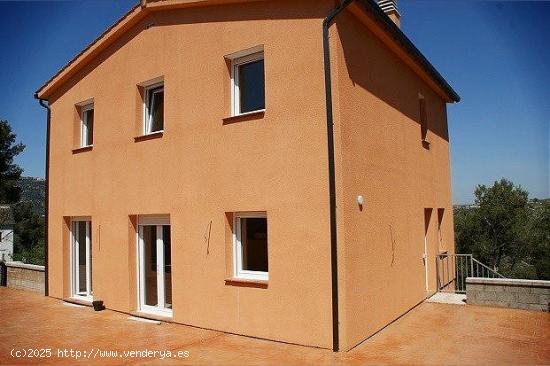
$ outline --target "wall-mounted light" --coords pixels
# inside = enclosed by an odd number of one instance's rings
[[[364,197],[362,195],[358,195],[357,198],[357,203],[360,209],[362,210],[364,203]]]

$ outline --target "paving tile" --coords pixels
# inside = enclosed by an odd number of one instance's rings
[[[72,365],[84,360],[86,364],[108,365],[156,365],[160,364],[203,365],[358,365],[381,364],[422,364],[426,365],[459,364],[463,365],[486,364],[550,364],[550,313],[469,305],[464,306],[435,303],[424,303],[348,352],[334,353],[328,350],[257,339],[170,323],[157,324],[131,321],[126,314],[110,311],[95,312],[89,307],[65,307],[62,301],[26,291],[0,288],[0,307],[3,319],[0,328],[0,364],[31,364]],[[9,352],[13,349],[52,348],[55,354],[58,349],[86,351],[89,358],[78,360],[69,357],[31,358],[12,358]],[[129,358],[121,357],[123,351],[169,351],[174,355],[190,352],[188,358],[133,357]],[[102,358],[99,351],[118,351],[118,357]]]

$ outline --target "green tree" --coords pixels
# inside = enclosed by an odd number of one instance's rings
[[[530,257],[536,273],[536,278],[546,280],[550,280],[550,201],[541,202],[534,202],[531,211],[531,224],[529,229],[531,245]]]
[[[481,185],[477,187],[474,193],[476,198],[475,203],[479,206],[478,219],[482,229],[483,237],[481,241],[483,257],[495,270],[499,270],[505,257],[510,260],[509,265],[513,267],[523,258],[527,255],[526,248],[526,232],[528,208],[528,192],[504,178],[494,183],[492,187]]]
[[[455,235],[456,249],[458,253],[471,253],[475,258],[488,265],[507,277],[516,278],[529,278],[550,279],[550,202],[529,201],[528,192],[510,181],[504,179],[495,182],[490,188],[482,184],[475,189],[475,204],[471,207],[459,208],[455,210]]]
[[[40,264],[44,264],[44,218],[35,213],[30,202],[20,202],[21,194],[21,190],[19,186],[19,181],[23,170],[14,162],[14,158],[24,150],[25,146],[20,143],[16,143],[16,136],[8,122],[4,120],[0,120],[0,203],[10,204],[15,224],[14,231],[14,260],[22,260],[28,263]]]
[[[44,235],[45,229],[44,217],[38,215],[34,210],[30,202],[21,202],[12,206],[15,224],[14,233],[14,259],[22,261],[26,263],[39,264],[44,264]]]
[[[15,143],[16,137],[11,128],[7,120],[0,120],[0,203],[4,203],[11,204],[19,201],[21,191],[17,184],[23,170],[18,165],[14,163],[14,158],[24,150],[25,146],[20,143]]]

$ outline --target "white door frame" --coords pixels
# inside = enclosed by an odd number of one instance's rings
[[[163,226],[170,225],[169,221],[165,222],[160,221],[156,218],[153,220],[141,219],[138,228],[138,291],[139,311],[166,316],[172,316],[172,309],[166,308],[165,297],[165,266],[164,249]],[[145,266],[148,265],[145,261],[144,226],[152,226],[156,227],[156,244],[157,292],[157,306],[147,305],[145,299]]]
[[[428,244],[430,232],[432,229],[432,225],[433,209],[429,208],[425,208],[424,211],[424,253],[423,257],[425,269],[425,282],[426,292],[430,292],[429,285],[429,257]],[[427,210],[429,213],[429,215],[426,214]]]
[[[423,257],[425,269],[425,282],[426,292],[430,291],[429,290],[428,267],[428,247],[427,243],[428,239],[427,237],[429,232],[425,232],[424,239],[424,255]]]
[[[87,301],[93,301],[92,277],[91,264],[91,220],[88,218],[73,218],[71,221],[71,287],[71,297],[81,299]],[[80,243],[78,239],[80,235],[79,231],[80,229],[78,223],[80,222],[85,222],[85,240],[86,272],[86,290],[84,294],[80,292],[80,268],[79,247],[84,243]]]

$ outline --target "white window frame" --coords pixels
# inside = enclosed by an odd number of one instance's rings
[[[164,119],[163,121],[163,129],[158,131],[152,131],[152,127],[151,118],[152,120],[151,112],[149,109],[149,105],[150,99],[154,93],[152,93],[154,89],[161,88],[164,94],[165,89],[164,85],[164,81],[160,81],[162,82],[158,82],[144,86],[144,103],[143,107],[144,115],[144,129],[143,131],[144,135],[154,134],[156,133],[160,133],[164,131]],[[164,118],[164,113],[162,117]]]
[[[242,259],[243,249],[241,239],[241,218],[264,218],[267,220],[267,212],[237,212],[234,214],[233,233],[233,259],[234,277],[237,278],[255,280],[263,280],[267,281],[269,278],[269,272],[257,271],[243,270],[243,263]],[[268,236],[268,254],[269,252],[269,234]],[[269,223],[268,225],[268,232],[269,230]]]
[[[87,116],[86,112],[92,110],[94,110],[94,105],[93,103],[89,103],[87,104],[82,106],[80,112],[81,127],[80,130],[81,131],[80,138],[80,147],[89,147],[93,146],[93,142],[92,144],[87,144],[87,142],[89,135],[89,121],[87,120]],[[95,110],[94,112],[94,120],[95,118]]]
[[[91,259],[91,234],[92,226],[91,218],[87,217],[76,217],[71,219],[71,246],[70,250],[71,290],[71,297],[91,302],[93,298]],[[77,245],[79,246],[83,244],[78,242],[79,234],[79,226],[76,224],[80,222],[86,222],[86,237],[84,245],[86,246],[86,292],[83,294],[79,292],[80,284],[80,277],[78,271],[80,270],[79,263],[80,259],[78,255]]]
[[[231,110],[232,116],[238,116],[250,114],[265,111],[265,108],[257,110],[241,113],[240,108],[240,100],[239,77],[239,67],[246,64],[261,60],[265,60],[264,53],[263,48],[258,52],[256,48],[250,53],[243,56],[239,56],[231,59],[231,97],[232,101]],[[264,105],[265,103],[265,89],[264,91]],[[265,68],[264,70],[264,83],[265,81]],[[265,61],[264,62],[264,68],[265,66]]]
[[[166,308],[165,298],[164,267],[164,244],[163,231],[162,227],[166,225],[170,226],[170,218],[166,215],[146,215],[138,217],[137,250],[137,261],[138,281],[137,285],[138,291],[138,301],[139,311],[152,314],[171,317],[173,313],[172,308]],[[146,305],[145,297],[145,273],[143,269],[145,268],[145,245],[143,235],[143,226],[156,226],[156,247],[157,269],[157,297],[158,301],[157,306]]]

